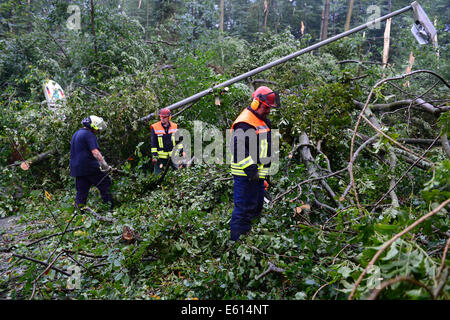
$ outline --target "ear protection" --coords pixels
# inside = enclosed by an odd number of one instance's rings
[[[260,104],[260,102],[258,100],[254,99],[251,104],[251,106],[250,104],[252,110],[256,111],[258,108]]]

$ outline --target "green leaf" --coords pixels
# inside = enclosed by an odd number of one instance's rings
[[[396,247],[395,243],[393,243],[390,248],[390,249],[384,258],[379,259],[385,261],[386,261],[391,259],[396,256],[399,252]]]
[[[306,298],[306,293],[302,291],[301,292],[297,292],[295,295],[295,299],[298,300],[305,300]]]

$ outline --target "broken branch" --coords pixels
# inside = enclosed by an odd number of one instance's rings
[[[273,264],[269,262],[269,266],[264,272],[259,275],[255,276],[255,280],[258,280],[266,275],[270,272],[274,272],[283,273],[285,272],[285,269],[284,269],[277,267]]]

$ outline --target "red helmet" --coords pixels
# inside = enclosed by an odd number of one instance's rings
[[[265,86],[261,86],[254,91],[252,95],[253,99],[254,99],[265,105],[270,107],[279,108],[280,106],[280,101],[278,92],[274,91],[273,91],[269,88]]]
[[[164,109],[161,109],[159,114],[161,118],[162,117],[167,117],[171,116],[171,112],[170,109],[166,108],[162,108]]]

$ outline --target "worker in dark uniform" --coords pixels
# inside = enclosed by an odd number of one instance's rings
[[[277,108],[280,106],[278,93],[265,86],[261,86],[252,94],[253,100],[250,106],[243,110],[232,125],[231,130],[232,134],[231,143],[232,159],[231,166],[231,170],[234,180],[234,187],[233,191],[234,207],[232,214],[230,225],[231,233],[231,240],[236,241],[242,235],[248,233],[251,229],[251,223],[253,219],[260,217],[264,201],[264,196],[269,172],[272,142],[271,135],[271,124],[267,116],[270,112],[271,108]]]
[[[113,198],[110,192],[111,180],[108,173],[111,169],[100,152],[96,134],[101,130],[106,129],[106,124],[101,117],[92,115],[82,120],[83,127],[76,131],[72,137],[71,143],[70,160],[70,175],[75,177],[76,181],[76,197],[75,204],[77,208],[86,205],[89,191],[92,186],[97,187],[100,192],[103,202],[110,203],[110,209],[113,209]]]

